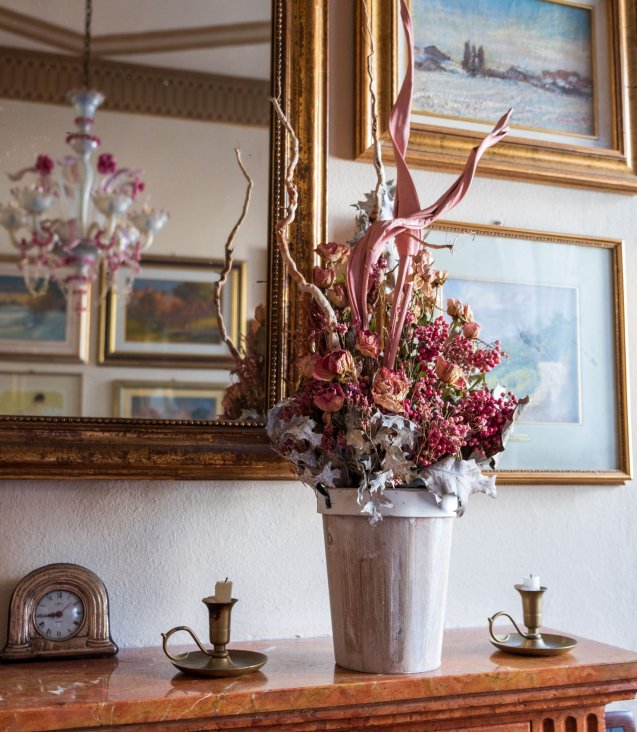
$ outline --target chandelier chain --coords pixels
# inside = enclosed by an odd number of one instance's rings
[[[85,88],[89,89],[90,77],[91,42],[92,3],[92,0],[86,0],[85,19],[84,47],[83,58],[83,84]]]

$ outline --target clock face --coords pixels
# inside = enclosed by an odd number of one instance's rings
[[[85,609],[81,598],[73,592],[66,590],[53,590],[41,597],[35,609],[34,616],[36,628],[43,637],[55,641],[64,640],[75,634],[80,628],[83,622]]]

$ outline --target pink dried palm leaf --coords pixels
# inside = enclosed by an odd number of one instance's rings
[[[458,204],[466,194],[474,177],[478,162],[486,150],[501,140],[508,132],[507,124],[511,110],[501,118],[492,131],[471,153],[462,173],[456,181],[433,205],[421,210],[418,195],[405,159],[409,137],[414,71],[413,30],[409,13],[405,1],[401,0],[401,17],[407,41],[408,53],[407,73],[389,119],[389,131],[393,146],[397,173],[397,192],[393,220],[373,222],[355,246],[347,263],[346,282],[354,321],[366,330],[369,319],[366,302],[372,268],[378,261],[387,242],[395,237],[400,264],[396,279],[395,294],[390,315],[383,364],[386,368],[393,368],[402,330],[411,299],[413,286],[411,282],[412,260],[422,246],[422,230]]]

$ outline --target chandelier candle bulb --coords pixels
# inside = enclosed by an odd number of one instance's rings
[[[231,602],[232,596],[232,582],[229,582],[226,577],[226,580],[217,582],[215,586],[215,598],[218,603],[226,603]]]
[[[532,590],[539,591],[541,587],[540,582],[540,577],[536,575],[531,574],[523,578],[523,590]]]

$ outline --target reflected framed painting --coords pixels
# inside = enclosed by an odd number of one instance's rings
[[[65,298],[64,294],[57,282],[51,282],[42,294],[35,295],[31,293],[15,258],[0,257],[0,360],[12,360],[86,363],[88,359],[88,339],[90,296],[90,287],[85,296],[81,308],[77,308]]]
[[[82,417],[82,374],[47,373],[31,371],[25,372],[0,371],[0,414],[16,416],[47,417]]]
[[[100,321],[100,345],[99,360],[100,364],[154,366],[158,367],[231,368],[235,364],[220,334],[213,302],[213,288],[224,262],[202,259],[152,256],[142,258],[140,272],[133,278],[129,269],[123,266],[118,272],[114,287],[103,298]],[[222,307],[227,330],[235,343],[239,343],[239,333],[245,333],[246,306],[245,263],[235,261],[222,292]],[[105,292],[105,281],[103,276],[101,291]]]
[[[408,163],[413,166],[455,172],[461,170],[470,151],[508,109],[513,108],[509,136],[485,154],[476,174],[535,182],[637,193],[636,153],[631,142],[631,119],[637,111],[635,71],[637,59],[636,0],[406,0],[412,17],[414,40],[414,81]],[[372,31],[377,52],[374,61],[381,128],[387,138],[388,115],[407,68],[407,49],[399,13],[399,0],[369,0]],[[357,158],[371,159],[372,151],[369,83],[367,79],[368,44],[360,29],[364,17],[361,0],[358,5],[357,40]]]
[[[481,326],[480,338],[489,344],[499,339],[502,350],[509,355],[486,376],[489,387],[502,386],[520,398],[530,395],[531,401],[508,444],[497,470],[498,483],[528,483],[621,484],[631,477],[631,460],[624,297],[623,244],[620,240],[575,236],[453,222],[436,222],[427,241],[437,245],[454,244],[454,254],[445,249],[435,251],[436,267],[450,271],[443,288],[443,299],[453,298],[472,305],[476,322]]]
[[[221,404],[227,385],[202,383],[180,382],[116,381],[113,388],[114,417],[119,418],[175,420],[214,420],[224,412]]]

